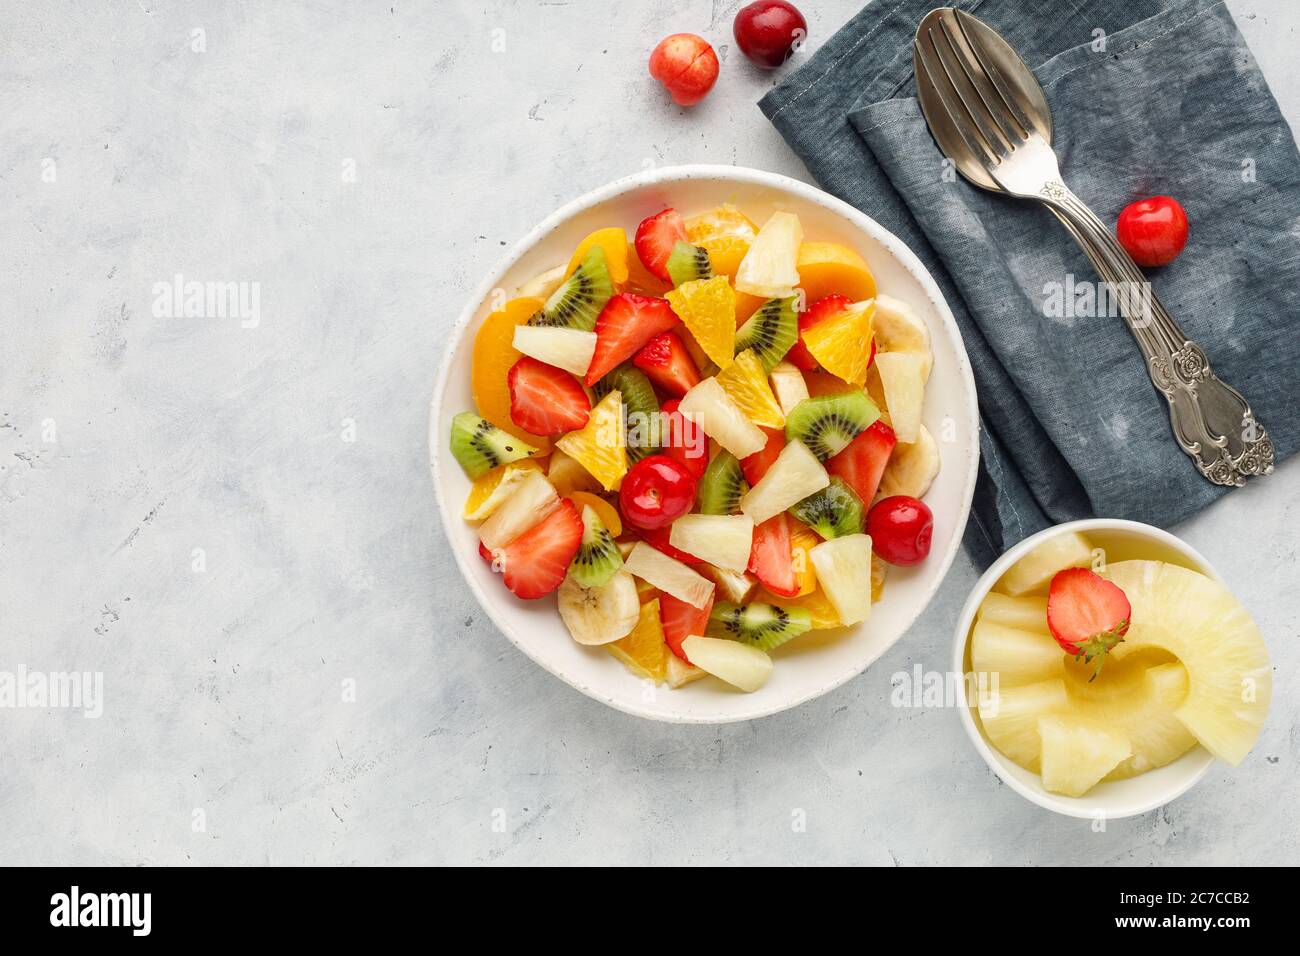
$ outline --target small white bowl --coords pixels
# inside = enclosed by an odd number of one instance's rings
[[[723,723],[773,714],[826,693],[860,673],[903,635],[930,601],[952,562],[967,520],[978,465],[978,416],[974,381],[957,326],[932,277],[902,241],[846,203],[799,181],[762,171],[726,166],[684,166],[651,170],[610,183],[565,206],[532,230],[472,294],[452,331],[431,404],[429,435],[431,468],[447,537],[465,581],[490,618],[511,641],[546,669],[589,696],[630,714],[672,722]],[[808,239],[834,241],[856,248],[869,264],[881,291],[911,303],[931,329],[934,366],[926,390],[923,421],[939,442],[942,470],[925,498],[935,516],[930,558],[916,567],[891,569],[884,595],[865,624],[845,630],[813,632],[777,651],[773,677],[753,694],[740,693],[715,680],[703,680],[679,689],[649,686],[601,647],[583,647],[572,640],[557,613],[554,598],[524,602],[513,597],[479,557],[476,529],[460,517],[471,484],[450,455],[445,437],[453,414],[471,408],[471,357],[474,334],[497,289],[508,295],[533,276],[567,260],[578,241],[595,229],[618,224],[631,232],[642,219],[670,205],[689,216],[728,201],[761,224],[772,212],[784,209],[798,214]]]
[[[1067,816],[1097,819],[1116,819],[1149,812],[1181,796],[1206,774],[1215,758],[1199,744],[1168,765],[1125,780],[1100,783],[1082,797],[1074,798],[1049,792],[1043,787],[1040,776],[1019,766],[999,752],[986,737],[966,696],[966,681],[957,682],[961,689],[960,719],[973,744],[997,776],[1013,790],[1037,805]],[[1134,521],[1099,518],[1066,523],[1049,528],[1018,543],[1001,556],[978,581],[961,612],[954,643],[953,673],[966,674],[967,645],[979,606],[1009,567],[1045,540],[1070,531],[1105,540],[1112,561],[1139,558],[1163,560],[1187,567],[1224,583],[1205,557],[1185,542],[1164,530]]]

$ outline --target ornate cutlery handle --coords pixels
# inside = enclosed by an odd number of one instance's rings
[[[1270,474],[1274,466],[1273,444],[1240,392],[1214,375],[1202,347],[1190,339],[1159,300],[1141,270],[1095,214],[1059,180],[1044,186],[1040,197],[1062,221],[1093,262],[1102,278],[1113,286],[1122,313],[1144,356],[1153,383],[1170,405],[1171,425],[1177,441],[1207,479],[1221,485],[1242,485],[1249,476]]]

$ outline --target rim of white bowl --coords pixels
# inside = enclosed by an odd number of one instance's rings
[[[555,228],[582,211],[629,191],[662,182],[714,178],[779,189],[835,212],[883,246],[921,285],[956,344],[957,369],[969,407],[978,410],[975,382],[961,332],[941,291],[926,267],[901,239],[853,206],[817,188],[790,177],[753,168],[710,164],[687,164],[647,170],[613,180],[561,206],[532,229],[506,253],[472,292],[449,334],[447,351],[439,368],[431,398],[428,431],[430,470],[444,528],[448,530],[455,515],[442,494],[441,466],[443,455],[439,424],[454,352],[484,300],[515,262]],[[535,654],[515,634],[469,572],[466,555],[451,547],[458,569],[479,604],[499,631],[532,661],[583,694],[631,716],[672,723],[716,725],[757,719],[786,711],[834,690],[862,673],[907,634],[939,590],[960,546],[969,515],[980,457],[977,432],[963,485],[966,490],[954,527],[958,529],[941,558],[935,580],[894,641],[858,666],[830,676],[819,688],[799,696],[738,713],[675,714],[636,708],[604,693]]]
[[[1071,531],[1083,533],[1093,530],[1131,532],[1167,545],[1189,560],[1200,571],[1226,587],[1226,583],[1205,556],[1189,544],[1167,531],[1144,523],[1124,519],[1092,518],[1055,525],[1025,539],[1009,549],[985,571],[972,590],[960,614],[954,640],[953,673],[965,674],[965,654],[971,628],[980,604],[1008,568],[1043,540]],[[1150,812],[1173,801],[1184,794],[1203,778],[1215,761],[1214,757],[1198,743],[1195,748],[1204,756],[1201,766],[1163,794],[1118,812],[1107,811],[1100,801],[1039,792],[1027,786],[1016,777],[1007,772],[976,724],[966,694],[965,681],[959,681],[960,693],[959,716],[968,736],[989,767],[1003,783],[1034,804],[1059,814],[1079,818],[1094,818],[1100,810],[1107,819],[1120,819]]]

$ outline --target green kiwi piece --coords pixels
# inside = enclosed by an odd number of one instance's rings
[[[785,431],[788,440],[801,440],[820,460],[824,461],[843,450],[856,436],[880,418],[880,411],[864,392],[854,391],[808,398],[796,405],[787,417]]]
[[[599,245],[592,245],[579,265],[546,301],[543,307],[528,320],[528,325],[561,327],[587,331],[594,331],[597,318],[614,291],[604,251]]]
[[[725,450],[720,450],[707,467],[699,483],[697,497],[700,512],[709,515],[730,515],[738,513],[740,499],[749,489],[738,460]]]
[[[666,261],[666,268],[675,287],[690,281],[710,278],[714,275],[707,250],[684,241],[678,241]]]
[[[621,394],[628,439],[626,451],[630,462],[634,463],[652,454],[658,448],[657,431],[659,404],[649,379],[641,370],[625,362],[609,372],[597,382],[593,389],[598,398],[602,398],[611,391],[618,390]]]
[[[497,466],[534,455],[537,449],[482,418],[469,412],[462,412],[452,418],[450,433],[450,450],[457,461],[471,479],[476,479]]]
[[[798,339],[798,317],[796,309],[797,298],[792,296],[784,299],[769,299],[737,330],[735,338],[735,355],[751,347],[756,352],[766,371],[771,371],[781,360]]]
[[[578,584],[585,588],[600,587],[609,581],[623,566],[623,560],[617,544],[595,510],[589,505],[584,505],[582,513],[584,531],[578,551],[571,563],[569,573]]]
[[[792,607],[786,608],[771,604],[758,602],[742,605],[726,602],[715,603],[710,613],[705,636],[732,639],[768,652],[811,629],[811,614],[806,608]]]
[[[790,514],[827,540],[852,534],[862,533],[863,527],[863,504],[858,495],[839,476],[832,476],[828,486],[800,501],[790,508]]]

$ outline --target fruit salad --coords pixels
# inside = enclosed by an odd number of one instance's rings
[[[939,470],[938,446],[922,421],[924,390],[933,363],[927,326],[907,303],[879,292],[871,272],[855,249],[805,238],[797,216],[776,211],[760,226],[733,205],[722,205],[687,217],[670,207],[647,217],[632,234],[615,224],[584,237],[568,261],[534,278],[481,322],[473,348],[473,409],[453,416],[449,449],[473,483],[462,514],[477,527],[480,554],[516,599],[534,600],[554,594],[558,613],[577,643],[604,648],[638,676],[678,687],[710,674],[746,692],[760,688],[773,671],[773,651],[808,631],[865,622],[882,592],[889,565],[914,565],[928,556],[933,520],[923,497]]]
[[[1101,563],[1104,553],[1086,536],[1070,532],[1051,537],[1011,567],[981,604],[969,640],[970,669],[983,677],[977,719],[991,745],[1019,766],[1040,775],[1045,790],[1079,798],[1101,782],[1126,779],[1169,764],[1198,745],[1229,764],[1238,764],[1255,744],[1267,714],[1271,692],[1271,670],[1265,645],[1249,614],[1222,585],[1203,574],[1171,562],[1146,558]]]

